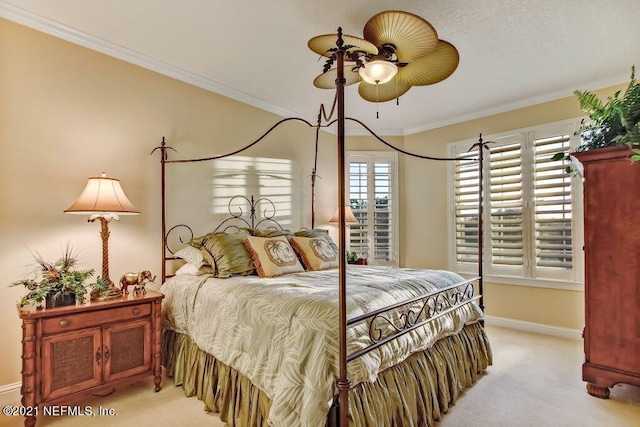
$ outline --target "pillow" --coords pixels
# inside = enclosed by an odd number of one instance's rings
[[[246,275],[253,274],[255,271],[251,256],[243,243],[243,239],[249,236],[248,232],[242,230],[235,233],[227,233],[223,232],[206,234],[208,235],[192,240],[189,244],[200,244],[203,250],[209,253],[216,271],[216,277],[223,278],[227,278],[233,275]]]
[[[293,232],[290,230],[268,229],[251,229],[251,235],[259,237],[269,237],[285,236],[289,238],[293,236]]]
[[[213,258],[209,252],[203,247],[203,243],[211,236],[215,233],[211,233],[206,235],[191,239],[187,244],[201,251],[205,264],[209,265],[215,269],[215,262]]]
[[[205,265],[198,267],[194,264],[186,263],[177,270],[174,274],[177,275],[195,275],[195,276],[207,274],[214,274],[214,270],[211,266]]]
[[[204,256],[200,250],[190,245],[188,245],[174,253],[174,257],[181,258],[189,264],[193,264],[197,268],[201,267],[205,262]]]
[[[301,258],[306,270],[314,271],[334,268],[338,268],[338,253],[336,245],[328,242],[324,237],[297,237],[293,236],[290,240],[291,245]]]
[[[321,237],[328,241],[331,244],[335,244],[332,239],[327,230],[319,229],[305,229],[307,230],[302,230],[294,232],[294,236],[301,237]]]
[[[289,273],[301,272],[305,270],[300,263],[296,254],[285,236],[280,236],[269,238],[263,237],[249,236],[244,239],[244,243],[246,247],[251,254],[254,265],[260,277],[274,277]]]

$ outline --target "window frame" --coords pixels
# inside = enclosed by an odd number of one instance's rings
[[[491,215],[490,194],[490,160],[489,151],[485,151],[485,161],[483,178],[485,190],[483,212],[484,236],[484,281],[494,283],[572,290],[584,290],[584,275],[582,181],[577,175],[571,178],[571,188],[572,267],[570,271],[563,272],[558,269],[535,266],[535,220],[534,203],[535,197],[533,193],[535,162],[534,142],[540,139],[560,135],[569,135],[570,150],[574,150],[580,143],[580,138],[576,133],[580,126],[581,119],[571,119],[483,136],[483,141],[496,141],[498,145],[521,140],[523,203],[523,267],[492,266],[490,223]],[[448,170],[448,199],[450,210],[448,217],[449,241],[449,269],[464,275],[477,275],[478,269],[477,263],[465,262],[458,262],[456,258],[457,235],[456,230],[456,202],[455,191],[456,179],[455,162],[450,162]],[[448,144],[448,152],[453,157],[466,151],[478,140],[470,139]],[[489,149],[497,145],[490,143]]]
[[[365,162],[371,166],[379,159],[391,165],[391,181],[390,191],[392,204],[391,227],[391,260],[387,262],[376,262],[374,252],[375,246],[374,239],[368,239],[368,264],[373,265],[398,266],[400,257],[399,250],[399,214],[400,200],[398,184],[399,175],[398,166],[398,153],[394,151],[345,151],[345,165],[346,189],[347,204],[350,204],[350,162]],[[375,234],[372,227],[375,204],[369,204],[367,209],[368,223],[368,235],[374,236]],[[367,186],[368,199],[375,200],[374,194],[375,190],[374,186]],[[350,247],[351,233],[348,229],[347,238],[347,251]],[[373,169],[368,167],[367,171],[368,175]]]

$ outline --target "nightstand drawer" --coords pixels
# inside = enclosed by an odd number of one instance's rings
[[[99,326],[114,322],[119,322],[131,319],[139,318],[150,315],[152,308],[150,303],[136,305],[88,312],[54,317],[44,320],[43,325],[43,335],[75,330],[88,327]]]

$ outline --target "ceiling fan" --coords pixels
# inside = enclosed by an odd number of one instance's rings
[[[437,32],[431,24],[422,18],[409,12],[397,11],[385,11],[375,15],[364,25],[363,38],[346,35],[342,36],[346,50],[344,60],[355,64],[344,65],[344,75],[347,85],[359,83],[358,92],[363,99],[370,102],[384,102],[398,98],[405,93],[413,86],[422,86],[437,83],[449,77],[459,65],[459,55],[457,50],[451,43],[438,39]],[[314,85],[319,88],[332,89],[336,87],[337,69],[332,67],[335,60],[336,34],[327,34],[314,37],[308,41],[308,47],[316,53],[328,58],[325,64],[323,73],[314,79]]]

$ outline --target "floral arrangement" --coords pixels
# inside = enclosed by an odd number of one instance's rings
[[[52,263],[44,260],[38,252],[32,253],[40,274],[40,279],[25,279],[14,282],[11,286],[24,286],[28,292],[20,301],[20,308],[29,303],[41,307],[43,302],[49,297],[54,301],[60,299],[66,295],[73,295],[76,302],[84,302],[86,290],[97,291],[107,289],[108,283],[99,276],[95,282],[88,284],[84,283],[94,274],[94,269],[79,270],[75,269],[78,263],[76,253],[68,244],[60,258]]]

